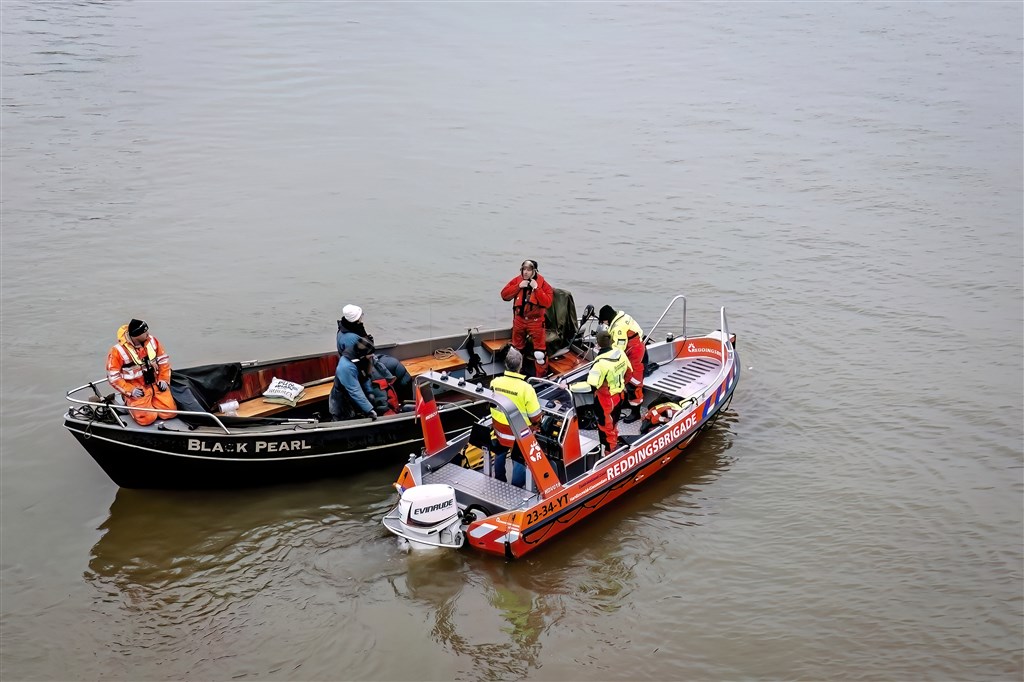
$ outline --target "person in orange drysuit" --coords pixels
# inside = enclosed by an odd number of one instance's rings
[[[122,394],[125,404],[129,407],[151,408],[157,410],[177,410],[176,405],[170,391],[171,368],[168,355],[158,340],[149,334],[147,323],[133,318],[129,323],[120,327],[117,333],[118,342],[109,350],[106,365],[108,383]],[[175,417],[173,412],[154,412],[130,410],[131,415],[138,424],[145,426],[153,423],[157,418],[168,419]]]
[[[536,260],[526,260],[522,263],[519,275],[511,279],[500,292],[503,300],[513,302],[512,346],[525,354],[528,335],[532,340],[537,377],[547,374],[545,315],[547,308],[553,304],[554,294],[551,286],[538,271]]]

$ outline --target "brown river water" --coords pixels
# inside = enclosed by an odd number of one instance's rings
[[[1021,3],[113,3],[0,4],[2,255],[0,463],[0,676],[4,680],[1020,680],[1024,671],[1024,178]],[[403,554],[379,522],[394,500],[394,469],[302,485],[230,492],[159,492],[118,489],[61,427],[65,390],[99,377],[117,327],[132,317],[146,318],[177,366],[278,357],[330,349],[342,305],[357,301],[378,339],[399,341],[507,323],[510,312],[497,293],[525,257],[582,305],[612,303],[650,327],[675,293],[687,294],[690,332],[714,329],[722,305],[737,336],[744,371],[728,414],[661,477],[519,563],[465,553]]]

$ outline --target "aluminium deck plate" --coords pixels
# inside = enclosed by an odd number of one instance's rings
[[[465,468],[452,464],[447,464],[432,472],[423,472],[423,484],[447,484],[459,490],[504,509],[515,509],[521,507],[523,502],[537,496],[526,490],[487,476],[482,472]]]
[[[710,387],[711,383],[718,374],[721,366],[718,361],[705,358],[689,358],[675,361],[659,368],[649,377],[645,378],[645,386],[655,390],[682,398],[688,398]]]

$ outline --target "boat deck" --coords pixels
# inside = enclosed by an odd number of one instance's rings
[[[682,358],[661,366],[644,380],[645,406],[666,396],[675,399],[686,399],[697,394],[711,386],[720,369],[720,362],[705,358]],[[642,420],[626,423],[620,419],[616,425],[619,437],[630,443],[639,436]],[[580,430],[581,441],[587,444],[598,439],[598,430]]]
[[[717,361],[702,357],[677,359],[660,367],[644,380],[645,391],[649,389],[663,394],[685,399],[697,394],[710,387],[717,376],[722,365]]]
[[[452,464],[447,464],[434,471],[423,473],[423,484],[449,484],[458,491],[489,507],[493,511],[519,508],[527,501],[538,496],[534,493],[487,476],[479,471],[468,469]]]

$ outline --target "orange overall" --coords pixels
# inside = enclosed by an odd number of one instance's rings
[[[159,341],[152,336],[140,347],[135,347],[128,334],[128,325],[122,325],[117,334],[118,342],[109,350],[106,365],[108,383],[121,393],[127,406],[160,410],[176,410],[176,405],[169,389],[161,391],[157,384],[162,381],[169,384],[171,373],[169,358]],[[130,410],[131,415],[137,423],[144,426],[151,424],[158,418],[167,419],[174,417],[172,412],[154,412]],[[153,381],[147,384],[145,375],[147,368],[153,368]],[[135,398],[131,396],[136,388],[143,390],[144,396]]]

